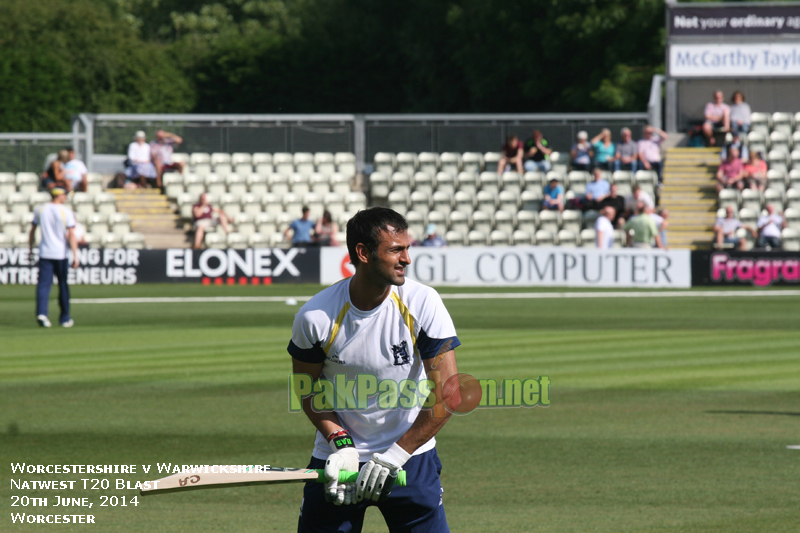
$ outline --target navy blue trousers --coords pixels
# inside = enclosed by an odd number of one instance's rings
[[[59,303],[61,312],[59,320],[61,324],[70,320],[70,316],[69,289],[67,284],[68,270],[68,259],[57,260],[40,258],[37,288],[37,296],[36,315],[48,315],[49,298],[54,276],[57,276],[59,283]]]

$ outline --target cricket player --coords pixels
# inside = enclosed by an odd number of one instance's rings
[[[356,274],[320,292],[300,309],[295,318],[289,352],[293,359],[293,372],[334,381],[337,375],[351,383],[362,374],[371,374],[383,385],[410,379],[418,383],[429,377],[435,384],[431,397],[423,387],[416,390],[419,400],[413,408],[380,406],[375,396],[371,397],[367,408],[314,410],[311,396],[303,400],[303,410],[318,431],[309,468],[324,468],[327,484],[306,483],[297,532],[361,532],[367,505],[377,505],[392,532],[449,532],[442,500],[441,465],[435,449],[435,436],[450,417],[443,402],[454,409],[459,398],[443,398],[442,384],[458,373],[454,350],[460,344],[451,318],[436,290],[405,278],[411,240],[404,217],[391,209],[378,207],[358,212],[347,224],[347,248]],[[357,482],[344,484],[337,482],[339,470],[360,471]],[[400,468],[407,472],[408,487],[392,487]]]
[[[39,268],[37,290],[36,319],[40,326],[48,328],[52,326],[48,317],[49,297],[54,275],[58,278],[59,290],[60,318],[59,323],[64,327],[72,327],[74,323],[70,315],[69,289],[67,284],[68,270],[67,247],[71,248],[73,255],[73,268],[77,268],[79,260],[77,242],[74,234],[75,220],[74,213],[63,205],[66,201],[66,190],[56,187],[50,190],[52,201],[44,205],[35,213],[29,237],[29,248],[32,256],[37,226],[41,228],[41,240],[39,252]]]

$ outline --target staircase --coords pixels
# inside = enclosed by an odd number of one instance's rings
[[[715,174],[720,161],[718,148],[668,148],[663,171],[663,183],[660,193],[660,208],[669,210],[667,237],[668,248],[710,249],[713,237],[713,228],[716,217],[717,199]]]
[[[186,248],[188,244],[187,237],[183,229],[178,226],[179,221],[166,196],[157,189],[146,189],[126,190],[118,189],[114,191],[118,211],[128,213],[131,218],[132,231],[144,234],[147,248],[159,249],[168,248]]]

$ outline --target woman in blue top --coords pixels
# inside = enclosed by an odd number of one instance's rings
[[[594,152],[594,167],[606,170],[613,170],[613,164],[615,157],[616,150],[615,145],[612,141],[611,137],[611,133],[609,129],[605,128],[590,141]]]

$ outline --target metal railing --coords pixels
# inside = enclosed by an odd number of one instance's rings
[[[49,155],[69,146],[75,148],[86,138],[81,134],[73,132],[65,132],[63,133],[0,133],[0,169],[4,172],[34,172],[39,173],[43,171]]]

